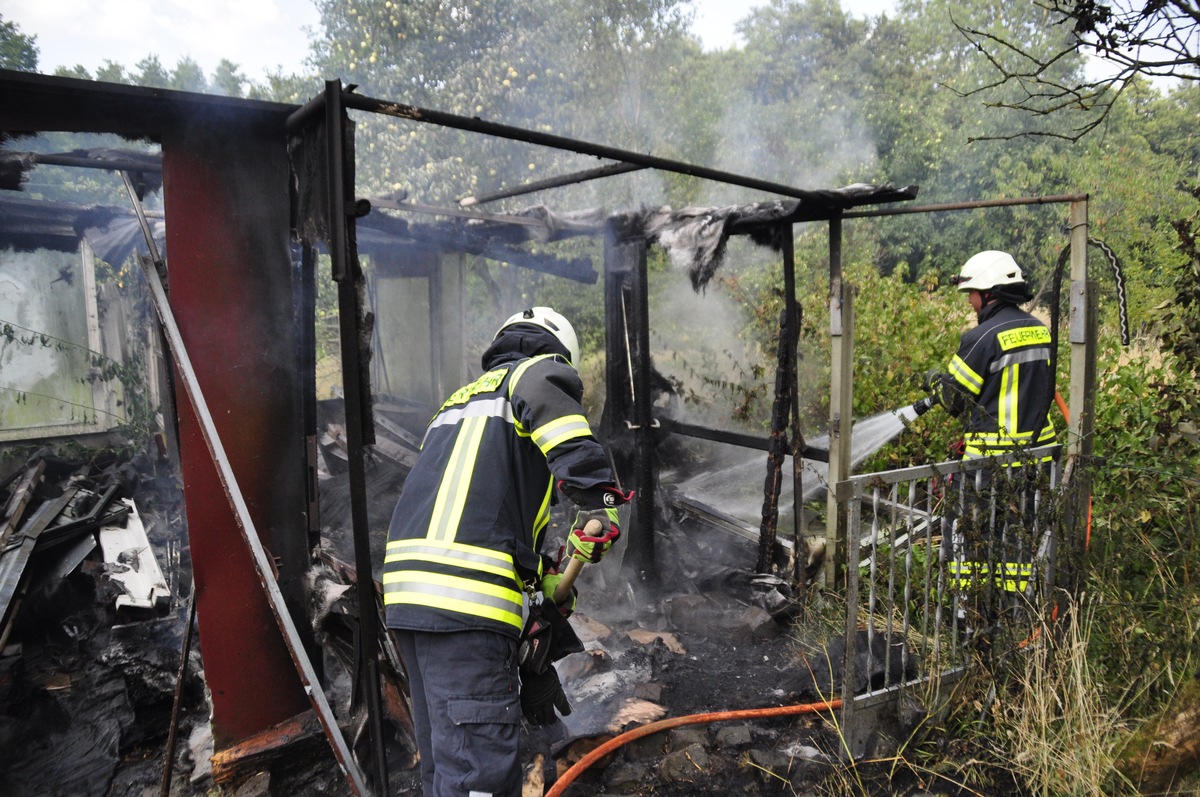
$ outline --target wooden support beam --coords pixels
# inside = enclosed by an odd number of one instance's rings
[[[314,711],[306,711],[215,753],[211,758],[213,781],[220,786],[236,785],[243,782],[259,772],[276,770],[281,767],[307,766],[313,756],[327,749],[324,730]]]

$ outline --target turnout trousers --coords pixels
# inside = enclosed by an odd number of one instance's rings
[[[394,629],[408,675],[418,748],[424,797],[519,797],[521,791],[519,682],[517,664],[517,640],[489,631],[428,632]]]

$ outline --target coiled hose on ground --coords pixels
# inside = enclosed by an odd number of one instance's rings
[[[843,700],[837,699],[828,701],[767,708],[734,710],[697,714],[665,719],[632,729],[619,735],[595,748],[567,770],[546,793],[544,797],[560,797],[567,787],[593,764],[609,753],[630,742],[648,735],[678,727],[722,721],[757,719],[812,713],[840,708]]]

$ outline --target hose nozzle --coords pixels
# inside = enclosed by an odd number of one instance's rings
[[[934,400],[932,396],[926,396],[913,404],[912,406],[917,418],[934,407],[936,402]]]

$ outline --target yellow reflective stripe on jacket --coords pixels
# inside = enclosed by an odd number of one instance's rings
[[[536,516],[533,531],[533,549],[536,551],[540,550],[542,533],[548,524],[550,517],[550,511],[554,487],[554,481],[551,479]]]
[[[519,380],[527,369],[536,362],[543,360],[554,355],[540,355],[523,361],[513,372],[507,386],[507,394],[510,402],[515,388]],[[530,437],[532,432],[526,429],[519,419],[512,416],[510,411],[509,420],[512,421],[515,430],[520,437]]]
[[[951,561],[946,564],[951,577],[951,584],[960,589],[976,588],[982,586],[992,571],[991,566],[985,562],[969,562]],[[1033,574],[1033,563],[1011,562],[997,563],[994,584],[1009,592],[1024,592]]]
[[[997,417],[998,428],[1005,431],[1015,439],[1018,427],[1019,368],[1014,365],[1003,369],[1001,376],[1000,394],[998,398]]]
[[[461,577],[411,570],[400,570],[383,573],[384,605],[399,604],[419,605],[486,618],[511,625],[518,629],[522,628],[522,592]]]
[[[970,367],[957,353],[950,362],[949,369],[956,381],[969,391],[973,395],[980,395],[983,385],[983,378]]]
[[[519,364],[514,371],[508,383],[507,390],[510,401],[514,390],[518,382],[526,370],[535,363],[556,355],[543,354],[527,359]]]
[[[548,454],[554,447],[567,440],[591,435],[591,429],[585,417],[581,415],[573,415],[559,418],[533,431],[533,441],[544,454]]]
[[[392,541],[387,544],[385,554],[385,564],[406,561],[425,561],[454,566],[492,574],[512,580],[519,590],[521,586],[512,556],[502,552],[460,543],[419,538]]]
[[[439,486],[427,534],[430,539],[454,540],[461,519],[469,490],[471,478],[487,423],[487,417],[465,417],[458,432],[448,465]]]

